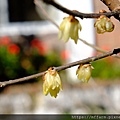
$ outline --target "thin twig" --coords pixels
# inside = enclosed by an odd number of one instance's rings
[[[75,66],[81,64],[83,64],[95,61],[109,56],[116,54],[120,52],[120,48],[116,48],[118,49],[115,49],[112,51],[104,53],[103,54],[92,57],[91,57],[81,60],[74,62],[61,66],[55,68],[55,70],[59,71]]]
[[[44,15],[45,17],[46,15],[46,18],[50,21],[58,28],[60,27],[55,23],[57,22],[54,22],[51,18],[50,16],[49,18],[49,16],[42,6],[40,2],[38,0],[34,0],[35,5],[38,6]]]
[[[31,79],[38,78],[38,77],[43,75],[44,73],[45,75],[45,72],[41,72],[41,73],[36,74],[25,77],[12,80],[1,82],[0,83],[0,87],[4,87],[4,86],[16,83],[30,80]]]
[[[104,53],[108,52],[104,50],[95,45],[91,44],[84,40],[80,38],[79,39],[79,40],[90,47],[91,47],[100,52]],[[112,55],[116,58],[119,58],[120,60],[120,56],[118,55]]]
[[[118,49],[114,49],[113,51],[107,52],[103,54],[98,55],[93,57],[91,57],[81,60],[74,62],[64,65],[58,67],[54,67],[55,70],[58,71],[64,70],[72,67],[78,65],[87,63],[95,61],[106,57],[111,56],[120,52],[120,48],[116,48]],[[7,81],[1,82],[0,83],[0,87],[4,87],[4,86],[16,83],[29,80],[32,79],[37,78],[45,74],[46,71],[36,74],[21,78]]]
[[[34,2],[39,8],[43,13],[46,18],[51,22],[59,29],[59,27],[55,21],[51,18],[45,10],[40,3],[40,1],[38,0],[34,0]],[[91,44],[84,40],[80,38],[79,39],[79,40],[90,47],[91,47],[98,51],[103,53],[108,52],[104,50],[95,45]],[[120,58],[120,56],[116,55],[114,55],[114,57],[119,58]]]
[[[80,38],[79,39],[80,41],[89,46],[95,49],[100,52],[104,53],[108,51],[103,50],[100,48],[92,44],[91,44],[84,40]]]
[[[114,16],[120,14],[120,10],[110,11],[112,12],[100,13],[83,13],[76,10],[70,10],[64,7],[53,0],[41,0],[47,4],[49,4],[62,11],[68,14],[78,17],[82,18],[80,19],[87,18],[97,18],[101,16],[102,15],[104,15],[108,17]]]
[[[99,59],[101,59],[112,55],[116,54],[120,52],[120,48],[116,49],[112,50],[114,51],[107,52],[103,54],[97,56],[91,57],[81,60],[67,64],[62,66],[56,67],[53,68],[57,71],[59,71],[64,70],[71,67],[81,64],[83,64],[95,61]],[[0,87],[4,87],[4,86],[20,82],[25,81],[32,79],[37,78],[45,74],[46,71],[39,73],[25,77],[12,80],[1,82],[0,83]],[[52,21],[50,17],[49,16],[49,20]],[[88,44],[87,43],[87,42],[84,41],[84,43]],[[36,0],[35,0],[35,4],[36,2]],[[46,15],[45,11],[44,12]],[[55,24],[54,21],[53,23]],[[83,41],[82,38],[81,40]],[[50,1],[52,0],[48,0]],[[47,17],[48,19],[48,16]]]

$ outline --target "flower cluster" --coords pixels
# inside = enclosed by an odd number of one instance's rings
[[[106,32],[112,32],[114,29],[114,25],[109,18],[103,15],[101,15],[96,21],[94,25],[94,27],[98,28],[97,29],[97,33],[102,34]]]
[[[50,67],[43,76],[44,83],[43,84],[43,93],[44,95],[48,95],[49,92],[51,96],[56,98],[58,93],[59,93],[60,90],[62,90],[62,85],[60,77],[58,73],[54,68]],[[82,81],[82,82],[86,82],[86,84],[89,80],[90,79],[92,70],[94,69],[91,64],[83,64],[79,65],[79,66],[76,72],[78,79]]]
[[[73,39],[76,44],[77,44],[79,36],[78,34],[80,29],[81,32],[82,28],[82,27],[80,23],[74,16],[70,15],[70,16],[63,18],[63,20],[59,27],[59,29],[58,38],[64,40],[62,41],[67,42],[70,38]],[[112,32],[114,29],[114,25],[109,18],[104,15],[101,15],[96,21],[94,24],[95,25],[93,26],[97,28],[97,33],[102,34],[106,32]],[[100,12],[102,13],[106,11],[102,10]]]
[[[81,31],[82,28],[79,22],[76,18],[71,15],[69,16],[64,18],[62,22],[59,27],[59,36],[58,34],[59,39],[61,39],[65,42],[66,42],[70,39],[69,38],[73,39],[76,44],[77,44],[78,38],[78,33],[79,29]]]

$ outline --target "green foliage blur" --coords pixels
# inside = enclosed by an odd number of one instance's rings
[[[106,58],[99,60],[93,62],[92,65],[94,68],[94,70],[92,72],[92,77],[95,78],[106,79],[111,80],[120,78],[120,66],[119,62],[115,62],[111,57],[107,57],[109,58]]]
[[[34,74],[40,72],[47,70],[50,67],[54,66],[58,66],[62,65],[63,61],[61,57],[61,53],[57,52],[53,49],[49,49],[47,45],[42,41],[37,38],[34,38],[30,40],[25,39],[24,41],[20,42],[21,41],[13,42],[13,41],[10,37],[6,36],[2,37],[0,37],[0,81],[7,81],[7,80],[19,78]],[[94,78],[107,79],[112,80],[110,79],[115,79],[120,78],[120,65],[119,63],[112,60],[111,57],[107,57],[109,58],[106,58],[92,62],[92,67],[93,65],[94,69],[92,72],[92,77]],[[63,52],[62,55],[64,58],[66,57]]]
[[[61,63],[61,59],[59,53],[57,53],[53,50],[48,49],[46,44],[42,41],[37,38],[33,38],[32,40],[28,41],[29,40],[22,41],[22,40],[18,42],[13,42],[11,38],[7,36],[5,36],[0,38],[0,81],[6,81],[12,79],[19,78],[34,74],[40,72],[41,72],[48,69],[49,67],[54,66],[59,66],[63,63]]]

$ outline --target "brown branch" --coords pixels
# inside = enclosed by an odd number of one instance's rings
[[[120,52],[120,48],[116,48],[118,49],[114,49],[113,51],[107,52],[103,54],[98,55],[93,57],[91,57],[81,60],[67,64],[59,67],[56,67],[55,70],[59,71],[75,66],[81,64],[83,64],[95,61],[106,57],[111,56]]]
[[[106,57],[111,56],[115,54],[120,53],[120,48],[116,48],[118,49],[114,49],[113,51],[107,52],[103,54],[98,55],[93,57],[91,57],[81,60],[67,64],[62,66],[56,67],[53,68],[57,71],[59,71],[64,70],[72,67],[80,64],[83,64],[95,61]],[[45,74],[46,71],[36,74],[21,78],[7,81],[1,82],[0,83],[0,87],[4,87],[4,86],[16,83],[29,80],[32,79],[37,78]]]
[[[64,70],[71,67],[81,64],[83,64],[95,61],[106,57],[114,55],[120,52],[120,48],[116,49],[112,50],[114,51],[107,52],[103,54],[96,56],[87,58],[82,60],[67,64],[62,66],[56,67],[53,68],[58,71]],[[4,87],[4,86],[20,82],[25,81],[39,77],[45,74],[46,71],[36,74],[21,78],[7,81],[1,82],[0,83],[0,87]],[[74,14],[70,14],[75,16],[76,16],[78,15],[74,15],[76,12],[81,16],[79,16],[77,17],[84,18],[86,17],[84,16],[88,15],[88,17],[85,18],[89,18],[94,18],[96,16],[100,16],[100,14],[88,14],[81,13],[77,11],[74,11],[74,12],[67,9],[68,11],[68,15],[70,11],[71,12]],[[107,16],[111,16],[113,14],[115,15],[119,13],[118,10],[117,12],[113,12],[107,13]],[[47,3],[55,2],[51,0],[44,0],[42,1],[47,1]],[[93,15],[93,17],[90,17],[91,16]],[[62,10],[60,8],[58,9]],[[58,6],[60,7],[62,6]],[[104,12],[103,14],[105,14]],[[66,8],[65,9],[66,11]]]
[[[43,75],[45,72],[41,72],[41,73],[36,74],[25,77],[12,80],[1,82],[0,83],[0,87],[4,87],[4,86],[16,83],[30,80],[31,79],[38,78],[38,77]]]
[[[40,2],[38,1],[40,0],[34,0],[34,2],[39,8],[43,13],[46,18],[51,22],[59,29],[59,27],[55,21],[51,18],[42,6]],[[79,39],[79,40],[90,47],[91,47],[98,51],[104,53],[108,51],[103,50],[97,46],[94,45],[89,43],[86,41],[80,38]],[[114,55],[114,57],[119,58],[120,58],[120,56],[116,55]]]
[[[120,9],[120,0],[100,0],[106,5],[106,7],[107,5],[110,10],[111,11],[115,10]]]
[[[120,11],[119,10],[115,10],[110,12],[102,13],[84,13],[74,10],[73,11],[66,8],[59,4],[53,0],[41,0],[47,4],[49,4],[62,11],[68,14],[78,17],[82,18],[80,19],[87,18],[97,18],[101,16],[102,15],[106,15],[108,17],[114,16],[120,14]]]
[[[102,2],[108,7],[110,11],[120,11],[120,0],[99,0]],[[115,17],[115,18],[120,21],[120,14],[117,14],[113,16]]]

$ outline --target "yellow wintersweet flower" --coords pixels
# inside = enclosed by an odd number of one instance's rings
[[[94,25],[94,27],[98,28],[97,29],[97,33],[102,34],[106,32],[112,32],[114,29],[114,25],[109,18],[104,15],[101,15],[97,20]]]
[[[71,15],[69,16],[64,18],[62,22],[59,27],[59,31],[58,38],[61,39],[65,42],[66,42],[70,39],[69,38],[73,39],[76,44],[77,44],[78,38],[79,38],[78,33],[79,29],[81,31],[82,28],[79,22],[76,18]]]
[[[93,67],[92,68],[91,64],[83,64],[79,65],[79,66],[76,72],[77,76],[77,78],[83,82],[86,82],[86,84],[89,80],[91,76],[91,74]]]
[[[58,93],[59,93],[60,90],[62,90],[62,85],[60,77],[56,70],[52,69],[54,68],[49,68],[46,72],[43,77],[44,81],[43,86],[43,94],[46,95],[47,95],[49,92],[51,96],[56,98]]]

